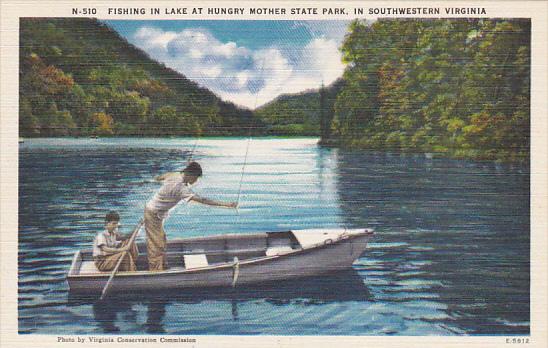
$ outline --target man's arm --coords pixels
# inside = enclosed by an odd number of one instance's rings
[[[237,202],[223,202],[217,201],[196,195],[195,195],[189,200],[194,201],[203,204],[213,206],[218,206],[232,208],[236,208],[237,206]]]
[[[163,181],[167,178],[173,176],[177,176],[182,174],[178,172],[168,172],[155,177],[155,181],[159,182]]]

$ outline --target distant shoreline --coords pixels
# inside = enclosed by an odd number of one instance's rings
[[[46,139],[194,139],[232,139],[236,138],[240,139],[255,138],[266,139],[270,138],[275,139],[294,139],[298,138],[300,139],[304,138],[311,139],[320,139],[320,136],[304,135],[254,135],[250,136],[242,135],[216,135],[194,136],[145,136],[138,136],[125,135],[121,136],[99,136],[95,137],[89,136],[60,136],[46,137],[42,136],[32,137],[19,137],[19,140]]]
[[[328,142],[322,141],[320,136],[280,135],[255,135],[250,137],[239,135],[226,135],[218,136],[213,135],[209,136],[202,136],[198,137],[188,136],[106,136],[94,138],[86,136],[31,137],[19,137],[19,144],[24,144],[26,140],[51,140],[56,139],[93,140],[116,139],[139,139],[186,140],[242,140],[250,138],[259,140],[278,139],[316,139],[318,147],[354,151],[365,151],[377,153],[391,154],[395,156],[416,156],[423,157],[427,159],[441,159],[458,160],[488,163],[513,164],[517,164],[521,165],[530,163],[530,155],[526,158],[487,158],[467,156],[458,156],[451,152],[442,152],[404,149],[371,148],[334,142]]]
[[[423,154],[427,159],[438,158],[442,158],[458,160],[468,160],[478,162],[487,162],[502,163],[517,164],[530,163],[530,153],[526,156],[519,156],[517,155],[511,158],[506,156],[498,157],[493,157],[477,149],[468,149],[448,148],[443,151],[439,151],[423,149],[397,148],[379,147],[374,148],[359,144],[342,142],[333,140],[327,141],[320,139],[317,145],[328,148],[335,148],[349,150],[363,150],[375,152],[380,152],[397,154],[418,155]]]

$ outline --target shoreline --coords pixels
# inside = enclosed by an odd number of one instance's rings
[[[44,136],[30,137],[19,137],[19,140],[23,141],[37,139],[88,139],[92,140],[105,139],[177,139],[218,139],[245,139],[249,138],[254,139],[254,138],[261,139],[315,139],[320,139],[319,134],[318,136],[310,135],[254,135],[250,136],[244,135],[216,135],[194,136],[189,135],[181,136],[149,136],[121,135],[119,136],[95,136],[97,137],[89,136],[56,136],[48,137]]]
[[[318,147],[329,149],[336,149],[348,151],[356,151],[360,150],[375,153],[383,153],[387,155],[406,157],[408,156],[423,157],[428,160],[439,159],[469,161],[480,163],[506,164],[513,165],[526,165],[530,167],[530,155],[522,158],[493,158],[456,155],[452,153],[460,149],[451,149],[446,152],[388,148],[370,148],[362,146],[349,144],[343,144],[334,141],[326,142],[321,140],[320,136],[296,135],[269,135],[253,136],[249,137],[241,135],[212,135],[199,137],[187,136],[103,136],[105,137],[73,136],[43,137],[23,137],[19,138],[19,145],[24,145],[26,141],[39,140],[52,140],[56,139],[71,140],[83,140],[98,141],[106,139],[130,139],[135,140],[139,139],[146,140],[150,140],[154,139],[163,140],[241,140],[250,138],[259,140],[292,139],[317,139],[316,143]]]
[[[321,139],[317,142],[319,146],[327,148],[335,148],[349,150],[365,150],[375,152],[391,153],[401,155],[418,155],[422,154],[428,159],[438,158],[439,159],[465,160],[477,162],[491,162],[499,164],[523,164],[527,163],[530,167],[531,158],[530,153],[526,156],[519,156],[519,154],[512,154],[513,157],[503,156],[499,158],[491,156],[481,152],[484,150],[474,149],[448,148],[444,151],[426,150],[408,148],[394,147],[378,147],[374,148],[356,144],[340,142],[335,140],[327,141]],[[457,154],[460,150],[461,154]]]

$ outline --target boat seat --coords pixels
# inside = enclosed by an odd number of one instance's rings
[[[344,231],[338,230],[332,230],[322,229],[318,230],[312,229],[307,230],[297,230],[291,231],[303,249],[313,247],[319,244],[322,244],[329,240],[332,242],[337,240],[342,236]]]
[[[196,268],[205,267],[209,265],[207,258],[205,254],[193,254],[191,255],[184,255],[184,260],[185,268],[187,269],[191,269]]]
[[[95,265],[95,262],[92,260],[88,261],[82,261],[79,272],[81,274],[97,273],[101,273],[103,272],[99,271]]]
[[[271,247],[267,248],[266,252],[266,256],[274,256],[288,253],[294,251],[294,249],[289,246],[273,246],[275,247]]]
[[[225,240],[224,251],[234,254],[251,252],[255,252],[258,250],[262,250],[264,251],[267,247],[267,237],[266,233],[259,236],[253,236],[255,235],[247,236],[244,235],[238,238],[226,238]]]

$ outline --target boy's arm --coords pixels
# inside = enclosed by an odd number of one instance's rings
[[[123,248],[112,248],[105,245],[102,245],[98,247],[107,254],[113,254],[117,253],[121,251],[124,251]]]
[[[117,241],[123,241],[127,239],[132,235],[130,234],[123,234],[118,232],[117,231],[116,236]]]
[[[213,206],[218,206],[232,208],[236,208],[237,206],[237,202],[225,202],[217,201],[196,195],[195,195],[189,200],[194,201],[203,204]]]

